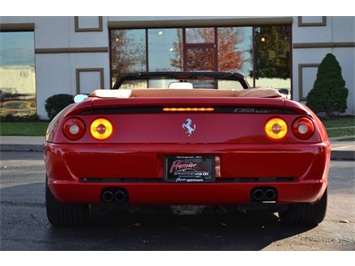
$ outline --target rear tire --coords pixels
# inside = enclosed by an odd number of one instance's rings
[[[303,203],[289,204],[287,210],[279,213],[279,216],[282,223],[290,225],[317,225],[323,221],[325,217],[326,213],[327,205],[327,188],[319,201],[315,204]]]
[[[86,224],[89,220],[89,204],[77,204],[59,203],[55,198],[49,188],[46,181],[46,188],[45,192],[47,217],[49,222],[54,226],[81,226]]]

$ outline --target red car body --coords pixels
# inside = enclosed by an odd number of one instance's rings
[[[279,211],[281,221],[293,224],[319,224],[325,216],[327,202],[327,180],[330,157],[330,143],[324,126],[314,113],[304,105],[288,99],[272,89],[250,89],[242,80],[244,91],[233,91],[206,89],[139,89],[97,90],[82,102],[73,104],[64,109],[51,123],[48,129],[44,146],[44,157],[47,176],[46,202],[48,219],[54,225],[77,225],[86,222],[91,204],[130,206],[170,206],[175,213],[183,207],[200,206],[199,211],[208,206],[232,206],[238,209],[269,209]],[[241,76],[234,74],[240,82]],[[100,136],[108,132],[109,136]]]

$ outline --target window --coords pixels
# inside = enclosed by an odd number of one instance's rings
[[[26,116],[36,114],[36,99],[35,76],[34,39],[34,32],[0,32],[1,45],[0,46],[0,108],[0,115],[4,116],[8,115],[19,116]]]
[[[252,52],[253,48],[252,41],[252,27],[224,27],[222,28],[218,28],[218,71],[224,71],[239,72],[245,76],[249,76],[252,71],[253,67]]]
[[[253,75],[254,77],[256,87],[264,86],[276,88],[281,91],[287,90],[290,95],[291,80],[290,82],[291,72],[291,59],[290,55],[291,47],[291,26],[264,26],[262,27],[255,27],[254,32],[254,59],[255,66]]]
[[[273,87],[280,90],[290,92],[291,83],[290,78],[291,54],[291,25],[281,25],[279,26],[215,27],[134,29],[111,30],[111,58],[112,82],[115,82],[117,74],[126,72],[145,71],[217,71],[238,72],[244,75],[252,87],[264,86]]]
[[[182,59],[182,37],[182,29],[148,29],[148,69],[151,71],[179,71],[183,70]]]
[[[117,75],[121,74],[121,73],[146,71],[146,34],[145,30],[111,30],[111,60],[112,80],[113,84],[116,79]]]

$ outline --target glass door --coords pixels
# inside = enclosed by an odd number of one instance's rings
[[[184,49],[184,71],[212,71],[217,70],[217,61],[216,28],[185,28],[184,33],[184,38],[185,42]]]

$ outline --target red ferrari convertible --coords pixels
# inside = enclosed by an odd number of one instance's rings
[[[52,120],[48,128],[44,145],[44,157],[46,172],[46,209],[49,222],[56,226],[73,226],[85,224],[89,220],[92,207],[96,205],[112,207],[122,210],[152,207],[169,209],[173,214],[188,215],[221,209],[226,211],[268,210],[279,213],[280,222],[298,225],[315,225],[323,221],[327,207],[327,180],[330,158],[330,143],[324,126],[314,113],[304,105],[289,99],[273,88],[250,88],[243,76],[237,73],[207,72],[144,72],[121,75],[111,90],[96,90],[89,95],[80,94],[74,97],[75,102],[64,109]]]

